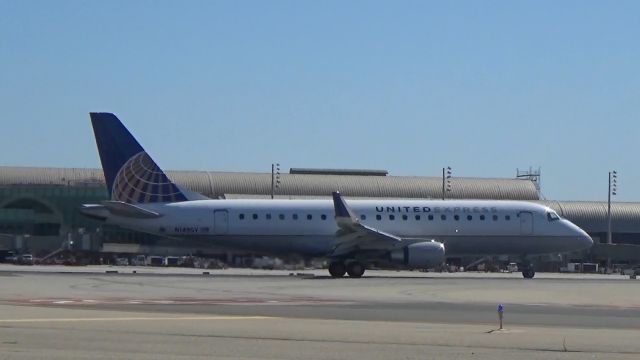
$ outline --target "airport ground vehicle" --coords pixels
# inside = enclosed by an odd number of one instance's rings
[[[143,266],[147,265],[147,260],[145,255],[136,255],[131,261],[131,265],[138,266]]]
[[[8,250],[1,250],[0,253],[0,263],[4,263],[3,262],[7,263],[11,263],[15,262],[16,258],[14,251]]]
[[[17,256],[17,260],[16,263],[20,265],[33,265],[34,263],[34,259],[33,255],[29,254],[24,254]]]
[[[150,256],[148,257],[147,258],[147,265],[150,266],[163,266],[165,265],[165,261],[164,257],[160,256]]]
[[[171,267],[179,266],[181,261],[180,257],[174,256],[167,256],[164,260],[164,266],[173,266]]]

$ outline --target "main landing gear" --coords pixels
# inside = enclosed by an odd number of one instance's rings
[[[329,272],[332,277],[337,278],[342,277],[345,275],[346,271],[346,267],[344,263],[343,262],[339,262],[335,261],[337,262],[331,262],[329,266]]]
[[[366,268],[363,264],[357,261],[350,261],[346,262],[338,261],[332,261],[329,266],[329,272],[333,278],[337,278],[342,277],[347,273],[349,277],[356,278],[360,278],[364,273]]]

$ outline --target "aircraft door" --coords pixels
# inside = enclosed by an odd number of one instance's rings
[[[520,212],[518,218],[519,216],[520,224],[520,231],[521,235],[532,235],[533,233],[533,214],[530,212]]]
[[[215,210],[214,213],[214,234],[226,234],[228,231],[228,211],[226,210]]]

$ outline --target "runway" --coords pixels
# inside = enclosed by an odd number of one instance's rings
[[[361,279],[329,279],[319,270],[292,276],[284,272],[233,270],[212,271],[207,275],[190,269],[170,270],[139,268],[134,275],[131,268],[90,268],[24,267],[0,266],[0,359],[79,359],[83,358],[102,359],[124,358],[139,359],[245,358],[282,359],[404,358],[409,359],[442,358],[503,359],[517,357],[548,359],[582,359],[588,354],[591,358],[614,359],[637,359],[640,355],[640,281],[613,276],[542,275],[533,280],[524,280],[513,274],[438,274],[376,271]],[[497,303],[505,304],[505,330],[497,330]]]

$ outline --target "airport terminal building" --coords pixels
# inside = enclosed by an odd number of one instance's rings
[[[31,252],[40,257],[65,245],[88,252],[141,253],[164,255],[212,254],[229,251],[212,247],[208,244],[190,244],[104,225],[80,214],[77,209],[84,203],[97,203],[108,198],[101,169],[10,167],[5,166],[0,168],[0,250],[14,250],[18,252]],[[291,173],[280,175],[280,182],[273,195],[277,198],[329,198],[332,191],[339,190],[346,198],[407,198],[440,199],[443,195],[442,177],[428,177],[389,176],[385,171],[365,171],[292,169]],[[540,199],[537,183],[528,179],[482,178],[451,178],[451,191],[445,191],[445,198],[467,199],[527,200],[545,204],[589,233],[596,244],[606,242],[607,224],[607,202],[549,201]],[[272,194],[272,175],[268,173],[249,173],[194,171],[167,171],[168,175],[178,184],[214,199],[233,198],[270,198]],[[601,262],[612,256],[616,262],[635,263],[640,262],[640,203],[613,203],[612,210],[613,247],[596,246],[588,253],[571,255],[588,261]]]

